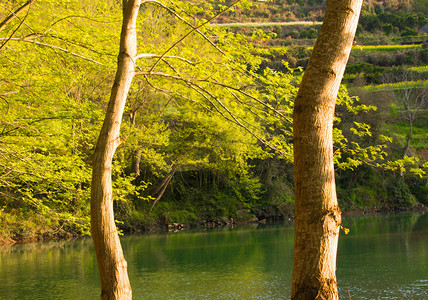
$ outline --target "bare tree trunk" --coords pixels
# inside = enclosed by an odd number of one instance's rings
[[[403,154],[403,158],[404,157],[409,154],[408,153],[410,146],[413,133],[413,115],[409,120],[409,132],[407,138],[406,144],[404,148]]]
[[[134,172],[138,177],[140,174],[140,167],[142,151],[139,147],[135,152],[135,156],[134,167]]]
[[[336,261],[337,247],[341,221],[341,213],[337,203],[333,159],[333,145],[332,136],[333,118],[336,98],[352,45],[363,0],[328,0],[324,21],[302,81],[295,103],[294,112],[294,162],[295,174],[295,236],[292,291],[292,299],[338,299],[338,294],[336,278]]]
[[[420,113],[426,108],[427,99],[426,95],[427,89],[423,87],[418,88],[413,82],[417,81],[419,77],[409,69],[404,69],[394,74],[389,74],[383,75],[383,81],[389,84],[389,90],[392,97],[397,105],[402,117],[409,123],[409,130],[406,142],[406,144],[403,149],[403,158],[408,154],[412,140],[413,130],[413,123],[418,118]],[[398,83],[400,86],[394,88],[394,83]],[[400,172],[402,176],[404,172],[403,168]]]
[[[141,0],[123,0],[123,20],[120,44],[120,52],[118,58],[116,77],[113,85],[105,119],[98,140],[93,159],[92,187],[91,192],[91,223],[92,237],[97,258],[101,281],[101,299],[132,299],[132,292],[127,273],[127,264],[124,258],[114,219],[111,176],[111,169],[112,159],[116,149],[120,143],[119,135],[122,116],[129,89],[134,76],[135,68],[134,58],[137,54],[136,35],[136,21]]]

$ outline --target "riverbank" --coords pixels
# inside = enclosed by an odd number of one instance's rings
[[[284,218],[259,219],[253,216],[248,218],[211,221],[204,221],[197,224],[189,224],[176,222],[160,225],[153,224],[142,229],[141,227],[137,228],[119,228],[122,234],[129,234],[147,232],[153,233],[160,232],[176,232],[189,229],[210,229],[226,227],[232,227],[246,226],[252,224],[269,224],[290,221],[295,221],[292,216]],[[22,235],[14,236],[0,236],[0,247],[6,245],[31,243],[40,242],[44,242],[52,240],[72,240],[72,239],[85,236],[72,231],[65,231],[63,227],[55,230],[52,229],[35,232],[28,232]],[[346,211],[342,212],[342,216],[351,216],[366,215],[383,213],[402,212],[428,212],[428,207],[422,204],[410,209],[405,209],[397,211],[391,211],[374,208],[370,209]],[[10,228],[11,232],[17,231],[12,228]]]

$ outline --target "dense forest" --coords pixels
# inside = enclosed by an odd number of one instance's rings
[[[242,222],[264,222],[293,217],[294,205],[292,134],[292,118],[293,102],[322,20],[325,1],[278,1],[242,1],[228,10],[223,1],[180,1],[169,4],[147,0],[142,4],[138,23],[139,55],[137,63],[139,71],[129,93],[121,129],[122,142],[115,155],[112,171],[117,226],[125,232],[191,226],[209,227]],[[92,155],[103,120],[115,72],[121,20],[121,8],[117,1],[56,0],[44,1],[6,1],[0,7],[0,110],[0,240],[27,240],[89,234],[89,202]],[[353,49],[338,98],[334,131],[337,190],[342,211],[421,209],[428,204],[427,167],[427,145],[428,115],[427,110],[428,34],[420,30],[428,21],[422,0],[404,3],[368,1],[363,10]],[[307,20],[305,24],[283,23]]]

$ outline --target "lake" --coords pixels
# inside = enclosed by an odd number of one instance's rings
[[[127,261],[134,299],[286,299],[290,298],[294,231],[292,222],[283,224],[250,226],[209,230],[190,230],[173,233],[132,235],[122,237],[122,243]],[[351,229],[348,235],[341,233],[339,244],[337,274],[341,299],[363,299],[428,299],[428,213],[400,213],[343,217],[343,226]],[[99,276],[91,239],[83,238],[69,242],[63,241],[6,246],[0,248],[0,299],[99,299]]]

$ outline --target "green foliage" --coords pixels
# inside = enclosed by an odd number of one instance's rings
[[[99,41],[95,43],[99,50],[92,48],[94,35],[100,32],[99,23],[111,18],[112,14],[101,15],[97,12],[95,17],[90,10],[82,11],[78,1],[74,1],[72,7],[66,7],[64,3],[56,1],[42,3],[37,1],[22,14],[25,19],[25,26],[20,26],[21,18],[14,18],[0,33],[1,43],[0,108],[4,117],[1,122],[0,147],[0,203],[4,212],[9,213],[13,211],[32,211],[47,220],[57,220],[48,224],[53,228],[67,228],[71,231],[85,234],[89,233],[89,207],[90,155],[103,113],[99,101],[105,94],[106,80],[108,76],[104,72],[109,68],[93,62],[114,65],[114,59],[107,54],[111,46],[106,33],[104,44]],[[19,5],[8,1],[3,8],[0,16],[4,17]]]
[[[413,35],[417,34],[416,33],[415,29],[420,28],[426,24],[426,20],[425,16],[421,13],[416,14],[411,12],[406,13],[404,10],[394,11],[386,11],[381,9],[377,9],[373,12],[366,10],[362,10],[360,18],[359,23],[362,29],[368,32],[373,32],[377,30],[383,30],[387,34],[391,34],[392,28],[396,28],[403,32],[408,31],[412,31]]]
[[[119,228],[126,230],[148,229],[174,222],[196,225],[208,221],[226,222],[231,218],[237,218],[237,211],[248,211],[247,217],[282,218],[293,215],[292,148],[292,112],[303,68],[311,51],[306,46],[264,47],[295,32],[296,37],[315,38],[320,24],[315,23],[298,33],[295,26],[307,25],[280,26],[274,30],[239,30],[227,27],[202,25],[232,2],[200,1],[149,2],[142,3],[137,29],[138,41],[137,76],[130,90],[121,128],[122,145],[117,150],[112,168],[115,210]],[[35,2],[0,31],[0,110],[2,114],[0,125],[0,225],[2,237],[30,237],[32,233],[52,237],[70,232],[89,235],[89,201],[91,158],[108,100],[115,68],[121,21],[121,8],[117,1],[51,0]],[[373,126],[360,117],[375,110],[373,105],[359,103],[343,86],[339,94],[334,133],[336,166],[344,173],[346,169],[359,170],[369,164],[393,170],[413,169],[423,176],[423,167],[416,170],[417,161],[413,158],[392,162],[385,161],[387,139],[373,133]],[[300,14],[315,19],[321,12],[283,2],[271,4],[242,1],[219,17],[217,21],[259,19],[274,10],[292,21]],[[364,196],[373,200],[375,193],[358,186],[350,196],[349,206],[364,207]],[[419,46],[363,47],[359,53],[407,49],[424,52]],[[0,6],[0,22],[25,1],[8,1]],[[408,194],[403,184],[395,192],[399,204]],[[353,73],[368,72],[367,65],[362,65]],[[419,18],[408,17],[407,24],[418,24]],[[151,213],[147,213],[158,196],[162,196]],[[376,69],[372,73],[380,74],[384,69]],[[421,195],[423,190],[413,187]]]
[[[413,207],[417,204],[416,200],[421,201],[422,199],[416,198],[409,187],[408,180],[402,177],[397,173],[388,172],[362,165],[353,170],[343,170],[338,172],[336,176],[338,191],[338,197],[342,210],[346,211],[359,210],[371,210],[375,211],[382,210],[400,210]],[[417,179],[416,177],[409,175],[409,178]]]
[[[374,85],[368,85],[364,87],[364,89],[371,92],[378,91],[386,90],[391,89],[389,88],[400,90],[398,89],[408,88],[412,89],[423,88],[428,88],[428,80],[420,80],[416,81],[412,81],[393,83],[389,83]]]
[[[379,52],[389,52],[406,49],[422,49],[422,45],[420,44],[411,44],[409,45],[357,45],[353,46],[353,51],[358,51],[358,50],[362,51]]]

